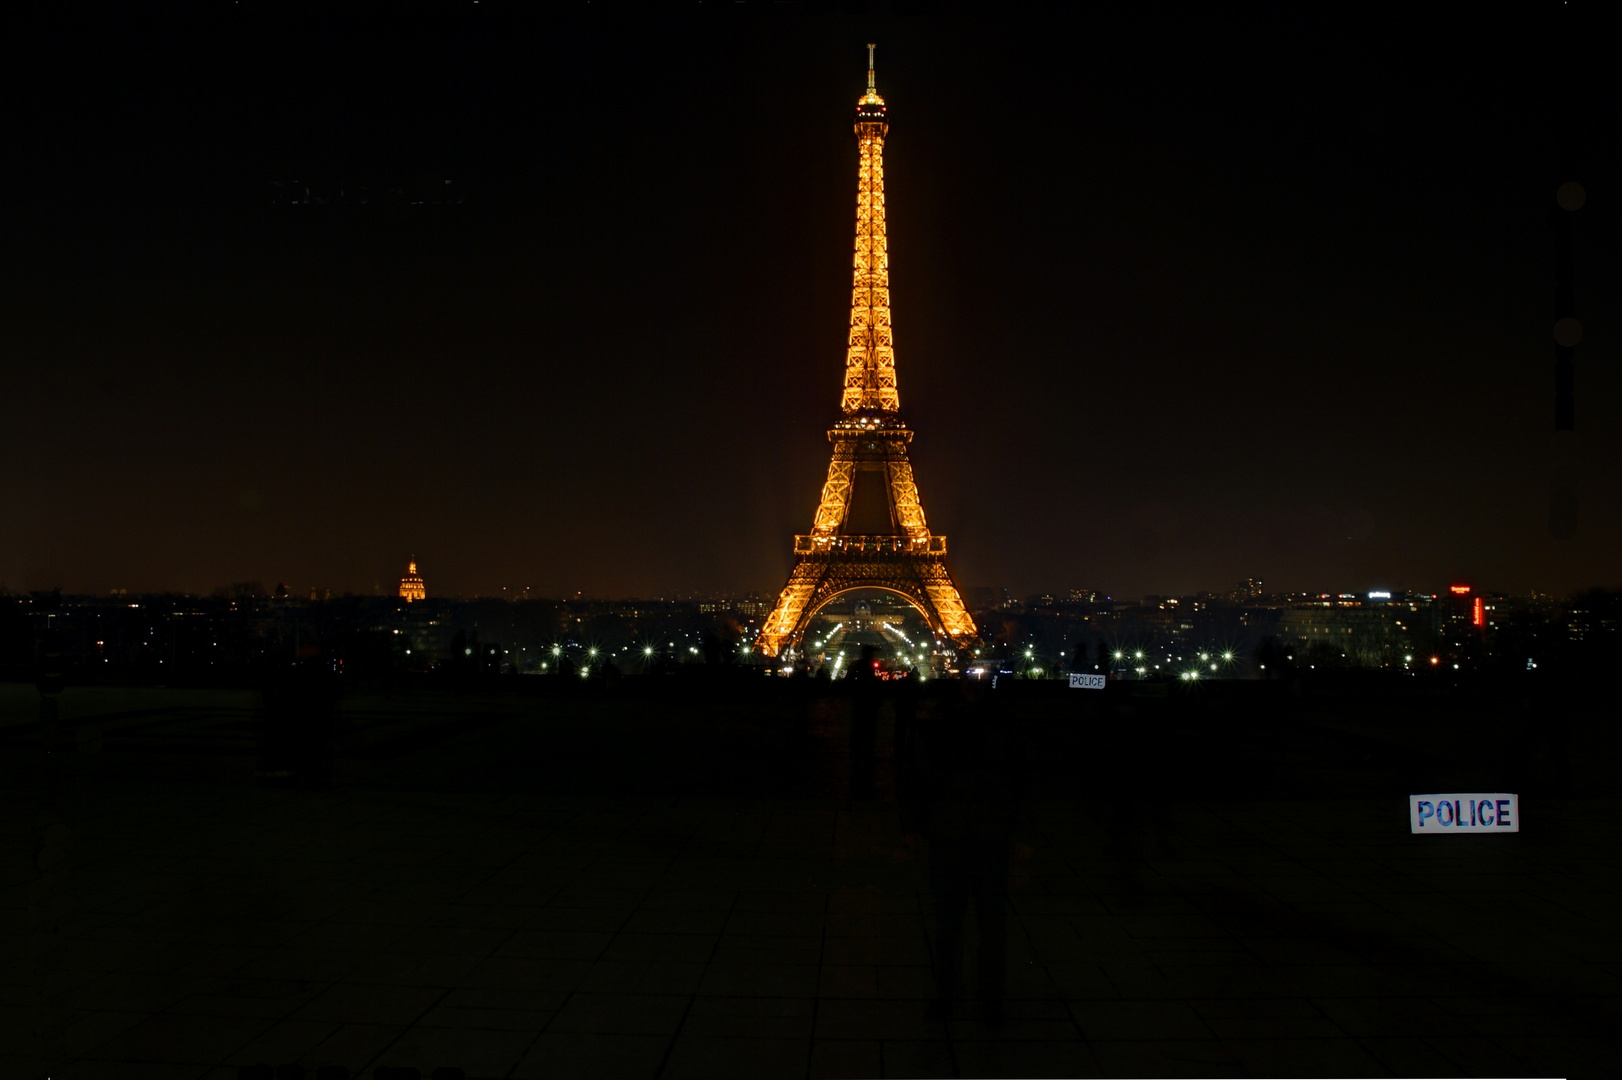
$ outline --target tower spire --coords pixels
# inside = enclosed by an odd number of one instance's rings
[[[872,409],[894,413],[899,407],[891,340],[882,151],[888,128],[885,101],[876,93],[873,60],[875,44],[869,44],[868,88],[857,104],[855,128],[860,154],[850,330],[847,345],[847,367],[841,406],[846,414]]]

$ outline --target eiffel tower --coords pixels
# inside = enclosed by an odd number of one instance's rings
[[[827,434],[834,450],[811,533],[794,537],[795,567],[757,640],[756,649],[772,658],[799,645],[814,615],[838,595],[858,589],[875,588],[898,594],[913,605],[936,632],[962,645],[977,634],[945,563],[946,538],[929,532],[906,448],[914,435],[900,417],[892,346],[884,206],[882,151],[888,128],[884,99],[876,92],[873,65],[874,44],[869,44],[868,87],[857,103],[855,129],[860,153],[852,301],[841,417]],[[865,535],[846,533],[856,485],[871,478],[884,484],[891,532]]]

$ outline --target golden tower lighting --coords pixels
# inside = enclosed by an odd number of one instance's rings
[[[794,537],[795,566],[755,645],[760,652],[774,657],[799,645],[813,616],[837,596],[856,589],[879,588],[901,595],[919,611],[934,631],[962,645],[977,634],[946,565],[946,537],[930,534],[906,450],[914,434],[900,418],[890,319],[882,153],[888,129],[886,104],[876,91],[873,63],[874,44],[869,45],[868,91],[857,102],[855,127],[860,155],[851,314],[840,418],[827,434],[834,450],[811,533]],[[855,485],[874,476],[884,484],[892,531],[879,536],[845,533]]]
[[[408,562],[408,571],[401,581],[399,588],[399,597],[409,602],[422,600],[426,598],[424,582],[418,571],[414,559]]]

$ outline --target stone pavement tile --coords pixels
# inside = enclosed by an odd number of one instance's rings
[[[815,1035],[818,1040],[935,1040],[944,1036],[943,1024],[925,1018],[927,1003],[923,1000],[855,1000],[830,998],[819,1001]]]
[[[65,1027],[65,1049],[70,1058],[87,1054],[106,1041],[143,1023],[151,1014],[144,1011],[75,1010],[67,1015]],[[17,1031],[28,1031],[36,1021],[35,1010],[20,1010],[15,1014],[20,1021]]]
[[[883,1077],[931,1078],[955,1076],[951,1043],[939,1038],[928,1040],[903,1039],[899,1040],[885,1039],[881,1046]]]
[[[218,987],[218,980],[198,977],[183,977],[113,972],[83,983],[67,993],[66,1002],[72,1008],[114,1011],[156,1011],[193,994],[207,992]]]
[[[1089,893],[1048,894],[1044,893],[1019,893],[1010,897],[1013,910],[1022,916],[1095,916],[1108,914],[1103,905]]]
[[[1291,910],[1285,903],[1265,894],[1251,891],[1230,891],[1189,893],[1187,898],[1194,909],[1215,919],[1230,934],[1236,932],[1235,926],[1255,925],[1265,928],[1269,919]]]
[[[98,1043],[83,1055],[90,1058],[121,1061],[215,1064],[270,1028],[275,1021],[259,1018],[237,1017],[203,1017],[156,1014]]]
[[[654,1080],[664,1063],[672,1041],[669,1035],[609,1035],[586,1032],[546,1031],[539,1036],[509,1076],[507,1080]]]
[[[1365,964],[1338,964],[1334,965],[1285,965],[1272,968],[1281,991],[1311,998],[1344,997],[1382,998],[1399,997],[1427,990],[1427,983],[1413,973],[1382,970]]]
[[[303,1059],[312,1069],[325,1065],[339,1065],[349,1069],[352,1075],[359,1076],[387,1047],[395,1042],[406,1030],[406,1025],[377,1025],[356,1023],[343,1025],[304,1055]]]
[[[1528,1016],[1566,1013],[1570,1007],[1569,1002],[1561,998],[1529,995],[1510,995],[1490,994],[1470,997],[1434,996],[1429,998],[1436,1006],[1453,1015],[1464,1017],[1492,1017],[1506,1015]]]
[[[708,962],[713,952],[718,934],[639,934],[621,933],[610,943],[602,954],[603,959],[629,961]]]
[[[1506,964],[1517,980],[1535,992],[1545,994],[1570,994],[1607,997],[1622,996],[1622,980],[1600,965],[1571,961],[1545,955],[1532,957],[1526,961]]]
[[[829,915],[852,912],[885,912],[910,915],[918,909],[916,896],[901,893],[889,894],[874,885],[855,886],[841,885],[829,891],[827,911]]]
[[[673,1035],[680,1027],[692,999],[688,997],[620,994],[590,994],[576,993],[571,996],[553,1018],[548,1030],[556,1032],[583,1032],[618,1035]]]
[[[1172,1000],[1074,1000],[1066,1003],[1083,1036],[1089,1041],[1143,1039],[1159,1040],[1182,1039],[1211,1039],[1212,1033],[1206,1022],[1184,1001]]]
[[[1344,1037],[1347,1033],[1332,1021],[1321,1016],[1228,1016],[1224,1017],[1205,1017],[1205,1023],[1220,1038],[1226,1040],[1290,1039],[1331,1039]]]
[[[866,1080],[882,1075],[882,1044],[875,1040],[819,1040],[813,1042],[809,1075],[812,1080]]]
[[[545,1029],[555,1011],[456,1007],[440,1004],[429,1010],[417,1023],[418,1027],[463,1030],[521,1031],[533,1033]]]
[[[189,996],[169,1006],[166,1011],[177,1014],[203,1016],[237,1016],[275,1018],[286,1017],[326,990],[329,984],[301,983],[289,980],[258,980],[264,992],[249,993],[237,986]],[[282,989],[274,990],[266,983],[280,983]]]
[[[1464,1019],[1479,1035],[1496,1039],[1517,1038],[1566,1038],[1579,1039],[1604,1035],[1606,1031],[1597,1019],[1560,1012],[1539,1011],[1535,1012],[1507,1012],[1490,1015],[1472,1015]]]
[[[1454,1066],[1450,1071],[1468,1076],[1533,1076],[1530,1064],[1518,1058],[1508,1050],[1485,1038],[1424,1038],[1424,1042]],[[1380,1040],[1361,1040],[1372,1045],[1378,1045]]]
[[[417,1068],[423,1076],[429,1076],[435,1068],[460,1067],[469,1077],[504,1077],[516,1066],[535,1041],[537,1030],[472,1030],[413,1026],[368,1064],[371,1069],[388,1066]]]
[[[1142,997],[1210,998],[1215,997],[1273,997],[1294,992],[1275,969],[1253,963],[1238,963],[1231,965],[1175,965],[1162,963],[1158,966],[1165,980],[1163,986],[1146,988],[1140,991]]]
[[[1019,962],[1010,957],[1007,970],[1004,992],[1009,999],[1057,999],[1062,997],[1049,976],[1047,968],[1030,960]]]
[[[1257,997],[1241,998],[1219,997],[1190,999],[1188,1003],[1193,1010],[1204,1019],[1211,1020],[1233,1018],[1268,1017],[1307,1017],[1320,1018],[1324,1015],[1311,1000],[1293,997]]]
[[[787,1039],[748,1037],[720,1037],[692,1035],[684,1031],[671,1048],[668,1060],[660,1074],[660,1080],[679,1080],[683,1078],[748,1080],[778,1078],[799,1080],[806,1075],[811,1047],[810,1038]]]
[[[819,906],[813,909],[780,911],[774,910],[735,910],[731,912],[725,927],[726,935],[757,935],[806,937],[820,940],[825,921]]]
[[[444,909],[445,905],[441,903],[426,903],[416,900],[401,898],[390,899],[374,895],[345,906],[328,921],[328,925],[394,925],[412,927],[423,925]]]
[[[1046,964],[1046,974],[1054,988],[1056,996],[1068,999],[1115,999],[1121,996],[1116,984],[1098,964],[1065,964]]]
[[[815,999],[809,996],[766,998],[738,997],[699,997],[694,1000],[681,1029],[682,1037],[725,1038],[790,1039],[808,1040],[811,1036],[816,1005]]]
[[[1367,1050],[1395,1077],[1460,1077],[1470,1075],[1452,1060],[1435,1048],[1429,1041],[1419,1038],[1364,1038],[1357,1041]]]
[[[617,933],[634,912],[630,910],[606,909],[590,907],[550,906],[531,908],[521,927],[526,930],[562,933]]]
[[[358,983],[339,983],[330,987],[291,1014],[293,1019],[348,1023],[405,1025],[413,1022],[447,994],[449,988],[390,984]]]
[[[335,950],[284,948],[268,952],[231,973],[229,978],[308,980],[332,983],[353,977],[355,969],[360,966],[371,966],[365,958]]]
[[[1189,898],[1170,891],[1150,893],[1146,891],[1128,892],[1113,889],[1109,891],[1096,891],[1092,893],[1107,915],[1127,916],[1153,914],[1163,915],[1200,914],[1198,909]]]
[[[873,968],[875,989],[873,996],[890,999],[930,999],[936,995],[936,983],[932,969],[923,965],[905,966],[893,966],[885,965]]]
[[[561,1007],[568,997],[567,992],[517,990],[465,987],[455,987],[440,1001],[440,1006],[456,1008],[517,1010],[551,1012]]]
[[[1248,1075],[1260,1077],[1345,1076],[1374,1077],[1387,1075],[1386,1069],[1376,1057],[1356,1040],[1351,1038],[1332,1039],[1274,1039],[1225,1041],[1222,1045],[1239,1063]]]
[[[405,984],[449,986],[458,984],[484,961],[485,957],[477,954],[411,953],[400,953],[401,963],[398,981]]]
[[[1105,1076],[1091,1048],[1080,1042],[1025,1042],[1012,1040],[980,1041],[955,1040],[952,1048],[956,1059],[958,1075],[965,1077],[1007,1077],[1056,1078]],[[951,1075],[946,1070],[920,1072],[912,1075],[937,1077]],[[894,1044],[886,1043],[886,1076],[890,1076],[888,1051]]]
[[[175,950],[180,959],[171,973],[178,977],[193,977],[216,978],[229,976],[251,964],[261,961],[276,951],[273,947],[215,945]]]
[[[822,957],[822,939],[818,936],[789,936],[740,934],[729,931],[722,934],[717,944],[713,958],[715,962],[763,962],[819,964]]]
[[[1141,955],[1143,942],[1133,939],[1124,929],[1115,915],[1098,916],[1071,916],[1064,919],[1083,953],[1077,959],[1083,962],[1109,957]],[[1047,937],[1048,942],[1056,945],[1061,939],[1056,928]]]
[[[698,992],[703,995],[779,997],[811,996],[817,992],[819,967],[814,964],[787,965],[781,964],[712,962],[708,965]]]
[[[240,956],[254,948],[253,943],[224,946],[201,946],[182,930],[158,934],[133,932],[120,924],[73,940],[67,947],[64,963],[71,967],[90,965],[100,972],[122,972],[158,975],[196,975],[209,973],[178,970],[200,955],[215,949]]]
[[[518,929],[527,926],[535,913],[534,909],[518,905],[484,905],[457,902],[441,906],[423,925],[427,927],[452,926]]]
[[[1087,1047],[1097,1064],[1090,1075],[1109,1077],[1236,1077],[1248,1075],[1221,1042],[1192,1040],[1166,1044],[1146,1040],[1106,1041],[1088,1040]]]
[[[420,925],[410,929],[400,942],[401,950],[419,953],[436,953],[445,955],[483,957],[489,955],[514,936],[514,929],[505,927],[447,927]]]
[[[54,1074],[50,1080],[199,1080],[212,1070],[211,1066],[173,1062],[146,1062],[94,1060],[82,1060],[71,1063],[61,1074]]]
[[[352,952],[390,950],[407,942],[411,927],[392,923],[336,923],[330,921],[303,929],[285,941],[286,948],[324,951],[336,949]]]
[[[822,998],[879,998],[877,967],[873,965],[824,965],[819,969],[818,996]]]
[[[1172,986],[1161,967],[1148,959],[1140,958],[1106,961],[1101,965],[1101,969],[1117,991],[1116,996],[1125,999],[1148,999],[1186,996],[1179,987]]]
[[[494,950],[494,955],[567,960],[596,960],[614,939],[613,932],[556,931],[526,929],[512,934]]]
[[[1535,1072],[1571,1076],[1614,1075],[1622,1058],[1622,1039],[1596,1037],[1578,1038],[1513,1036],[1492,1039],[1493,1044],[1522,1062]]]
[[[825,921],[825,932],[830,937],[901,937],[914,936],[922,932],[923,927],[918,910],[903,912],[842,911],[829,913]]]
[[[577,988],[581,993],[605,993],[671,995],[690,995],[697,992],[707,968],[705,963],[644,962],[601,960],[596,962],[579,982]]]
[[[1350,941],[1333,941],[1318,937],[1258,937],[1250,936],[1237,939],[1244,949],[1262,963],[1274,966],[1308,965],[1319,966],[1355,964],[1363,958],[1358,946]]]
[[[315,1065],[325,1064],[325,1061],[312,1061],[309,1056],[312,1051],[334,1035],[341,1028],[340,1024],[309,1021],[280,1020],[274,1023],[254,1038],[219,1060],[229,1065],[244,1066],[265,1063],[276,1065],[286,1062],[304,1062]]]
[[[951,1037],[955,1042],[970,1041],[1081,1041],[1081,1033],[1061,1002],[1004,1002],[1005,1017],[998,1025],[989,1024],[984,1017],[984,1006],[978,1001],[957,1002],[953,1018],[948,1025]]]
[[[1168,963],[1183,966],[1224,966],[1259,963],[1258,959],[1236,940],[1229,938],[1163,938],[1139,941],[1139,955],[1157,963]]]
[[[728,909],[705,909],[667,908],[651,906],[651,896],[644,906],[634,913],[626,923],[622,931],[628,933],[677,934],[694,934],[711,935],[718,934],[727,923],[729,915]]]
[[[845,965],[868,965],[912,966],[930,963],[929,942],[922,934],[905,938],[863,937],[829,937],[824,940],[823,958],[824,964]]]
[[[472,886],[454,901],[460,905],[485,905],[504,908],[518,907],[533,910],[540,909],[554,902],[562,890],[559,884],[517,884],[497,879]],[[622,915],[628,915],[634,904],[623,905]],[[579,907],[579,903],[572,902],[562,906]]]
[[[1342,1030],[1350,1035],[1363,1038],[1396,1037],[1468,1038],[1482,1034],[1470,1018],[1459,1017],[1440,1008],[1426,997],[1355,998],[1312,998],[1319,1009]]]
[[[1135,939],[1156,939],[1160,938],[1181,939],[1227,939],[1227,934],[1216,920],[1204,914],[1191,913],[1183,914],[1127,915],[1117,917],[1114,921],[1117,929],[1122,930]]]
[[[508,957],[490,957],[480,962],[462,981],[461,985],[471,987],[534,991],[573,991],[594,967],[590,960],[563,960]]]

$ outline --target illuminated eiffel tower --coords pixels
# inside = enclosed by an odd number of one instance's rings
[[[898,594],[920,611],[934,632],[964,644],[977,632],[946,566],[946,537],[930,534],[906,450],[914,434],[900,418],[892,345],[884,207],[882,149],[888,130],[885,101],[875,91],[872,44],[869,45],[868,92],[857,101],[855,129],[860,153],[852,303],[841,417],[827,434],[834,450],[811,534],[794,537],[796,564],[757,641],[756,649],[771,657],[798,646],[815,614],[838,595],[857,589],[878,588]],[[885,535],[855,535],[845,532],[856,485],[871,478],[884,483],[891,528]]]

